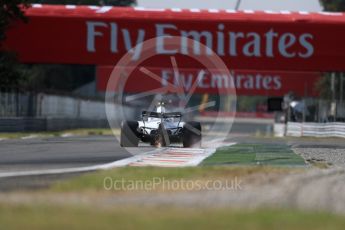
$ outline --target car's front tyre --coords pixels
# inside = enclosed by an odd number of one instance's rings
[[[186,122],[183,129],[183,147],[190,148],[200,148],[201,146],[202,133],[201,132],[201,126],[200,122]]]
[[[137,130],[138,126],[138,122],[136,121],[124,121],[121,123],[121,127],[120,146],[123,147],[138,147],[139,141]]]

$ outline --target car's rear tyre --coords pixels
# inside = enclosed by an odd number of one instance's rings
[[[201,130],[201,126],[200,122],[186,122],[183,129],[183,147],[192,148],[200,148],[201,146],[201,141],[202,137]]]
[[[137,130],[138,126],[138,122],[136,121],[123,121],[121,124],[121,130],[120,143],[121,147],[138,147],[139,141]]]

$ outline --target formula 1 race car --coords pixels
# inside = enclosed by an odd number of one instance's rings
[[[183,143],[183,147],[201,147],[201,124],[198,122],[182,122],[182,113],[178,112],[171,112],[169,113],[165,112],[164,103],[159,103],[155,112],[143,111],[141,115],[142,121],[123,121],[121,124],[121,130],[120,145],[123,147],[137,147],[140,140],[145,143],[149,143],[153,146],[159,147],[168,146],[172,143]]]

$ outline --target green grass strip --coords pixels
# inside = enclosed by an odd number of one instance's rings
[[[55,230],[68,229],[72,230],[99,229],[109,230],[120,229],[137,229],[146,230],[165,229],[169,230],[184,229],[233,229],[250,230],[254,229],[259,230],[322,230],[327,229],[340,230],[344,229],[345,223],[345,218],[340,216],[326,213],[310,212],[305,212],[293,210],[275,210],[265,209],[250,211],[226,209],[214,209],[210,208],[204,209],[187,208],[161,207],[124,207],[118,206],[106,209],[94,207],[62,206],[51,205],[45,206],[34,204],[32,205],[0,205],[0,215],[1,229],[12,230],[32,229],[39,230]]]
[[[271,144],[237,144],[237,145],[219,148],[216,153],[211,156],[204,161],[201,165],[258,165],[281,166],[304,166],[305,162],[303,158],[293,152],[289,146],[280,144],[281,145]]]

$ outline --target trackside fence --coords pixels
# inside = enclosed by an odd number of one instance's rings
[[[302,137],[340,137],[345,138],[345,123],[338,122],[322,123],[305,123],[289,122],[287,123],[286,134],[287,136]]]
[[[37,94],[28,92],[19,92],[7,90],[8,91],[0,91],[0,132],[37,131],[49,131],[80,128],[108,128],[108,123],[105,108],[105,102],[103,101],[90,100],[68,96],[56,95],[52,95],[40,93]],[[138,113],[135,108],[131,107],[121,106],[128,119],[134,119],[136,114]],[[115,105],[115,110],[121,107]]]

